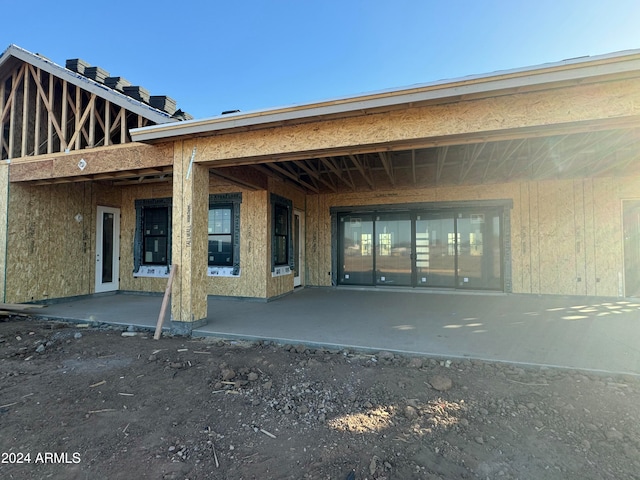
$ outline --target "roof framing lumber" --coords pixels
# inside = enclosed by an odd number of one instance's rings
[[[128,129],[145,127],[156,122],[174,122],[170,115],[76,73],[56,65],[40,56],[29,53],[12,45],[0,58],[2,72],[0,110],[0,160],[83,150],[103,145],[108,146],[131,142]]]
[[[370,173],[368,173],[358,156],[354,154],[355,155],[349,155],[350,159],[354,165],[358,170],[369,186],[370,189],[373,189],[374,187],[373,179],[371,178]]]
[[[303,180],[297,175],[284,168],[277,163],[268,164],[268,167],[285,176],[297,183],[303,187],[315,193],[319,193],[319,189],[315,186],[314,186]]]
[[[389,158],[389,154],[386,152],[379,152],[378,154],[382,164],[391,182],[392,186],[396,186],[396,182],[392,163]]]
[[[320,157],[319,160],[339,179],[353,190],[355,190],[355,186],[352,179],[347,180],[343,175],[340,167],[336,164],[334,158]]]

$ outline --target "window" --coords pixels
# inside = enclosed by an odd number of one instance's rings
[[[224,268],[209,269],[212,275],[239,275],[240,263],[240,206],[242,199],[242,193],[229,193],[225,194],[213,194],[209,196],[208,231],[208,267],[222,267]]]
[[[294,258],[293,253],[293,245],[291,241],[292,235],[292,227],[291,223],[293,206],[292,201],[271,193],[272,221],[272,271],[276,271],[276,267],[294,267],[293,262]],[[290,273],[290,268],[280,269],[277,270],[286,273]]]
[[[168,253],[168,239],[169,211],[168,207],[151,207],[144,209],[143,218],[144,216],[143,239],[143,254],[142,263],[145,265],[167,265],[169,256]]]
[[[288,210],[286,207],[276,204],[274,207],[274,256],[275,265],[281,265],[288,264],[289,225]]]
[[[230,205],[221,205],[209,209],[208,228],[208,265],[213,266],[233,266],[233,244],[232,219],[233,207]]]
[[[168,267],[171,263],[171,198],[162,199],[143,199],[135,201],[136,217],[136,227],[134,247],[134,272],[143,276],[168,275],[167,269],[160,269],[152,267]]]

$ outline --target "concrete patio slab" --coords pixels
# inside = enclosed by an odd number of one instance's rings
[[[193,331],[193,335],[238,339],[270,340],[275,342],[375,351],[382,350],[447,358],[464,358],[605,372],[640,375],[640,299],[611,299],[579,297],[401,291],[322,288],[306,288],[272,302],[266,302],[210,297],[208,303],[209,324]],[[36,313],[43,316],[155,328],[162,297],[119,294],[93,297],[49,306]]]

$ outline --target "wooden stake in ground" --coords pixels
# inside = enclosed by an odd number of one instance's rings
[[[163,299],[161,308],[158,319],[154,336],[154,339],[157,340],[161,338],[162,327],[166,313],[167,309],[172,286],[173,278],[178,267],[177,263],[171,266],[167,285]]]

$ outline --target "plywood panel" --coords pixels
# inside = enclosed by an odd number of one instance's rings
[[[13,302],[41,300],[88,294],[91,290],[90,273],[91,254],[89,249],[88,240],[91,236],[91,203],[87,204],[89,184],[73,184],[50,186],[37,188],[13,184],[10,191],[9,208],[9,239],[7,266],[7,300]]]
[[[575,267],[575,252],[574,205],[572,181],[553,181],[551,182],[538,182],[538,210],[540,277],[541,293],[550,294],[574,294],[576,286]]]
[[[582,182],[583,186],[584,228],[585,250],[585,264],[587,292],[588,295],[596,295],[598,285],[601,280],[597,277],[596,266],[596,254],[595,207],[593,187],[593,179],[584,179]]]
[[[513,267],[512,271],[513,279],[513,293],[531,293],[532,289],[532,259],[531,240],[530,203],[530,187],[529,183],[521,183],[518,187],[517,198],[517,202],[514,198],[514,207],[512,217],[512,244],[513,253],[512,257]]]
[[[198,161],[218,161],[231,159],[236,163],[245,163],[282,154],[296,154],[302,152],[341,152],[348,153],[351,148],[466,134],[527,127],[546,126],[572,122],[640,115],[640,89],[636,80],[625,80],[597,85],[584,85],[539,92],[525,93],[448,104],[417,107],[397,110],[391,112],[320,121],[299,125],[272,127],[258,130],[225,134],[198,139]]]
[[[64,153],[13,160],[11,166],[11,182],[46,179],[58,177],[81,176],[110,172],[165,166],[171,165],[173,161],[172,154],[172,143],[155,145],[135,144],[118,145],[85,150],[80,153]],[[82,158],[86,161],[86,167],[82,170],[78,167],[78,163]]]
[[[576,287],[575,294],[580,295],[586,295],[588,292],[588,281],[587,276],[586,253],[587,247],[585,233],[586,228],[585,207],[585,197],[584,184],[583,180],[573,180],[574,215],[575,241],[575,257]]]
[[[266,191],[242,191],[242,203],[240,207],[240,277],[209,277],[207,282],[208,286],[207,291],[209,295],[234,296],[256,298],[266,298],[266,284],[269,267],[269,257],[267,253],[267,246],[270,241],[270,237],[267,233],[268,200]],[[223,193],[217,190],[212,190],[211,193]]]
[[[174,151],[173,200],[172,223],[173,240],[172,247],[172,263],[179,265],[172,292],[171,313],[173,321],[192,322],[206,318],[207,313],[206,290],[206,277],[208,202],[208,193],[209,177],[207,169],[197,164],[191,165],[190,161],[193,145],[187,141],[183,146],[176,142]]]
[[[541,282],[541,261],[539,217],[540,219],[539,204],[539,195],[538,182],[528,182],[529,202],[529,226],[530,238],[530,285],[531,283],[530,293],[538,294],[542,293]]]
[[[621,218],[622,214],[619,188],[619,181],[613,178],[595,178],[593,182],[594,210],[594,230],[596,285],[596,295],[605,296],[619,296],[623,294],[622,283],[622,231]]]

